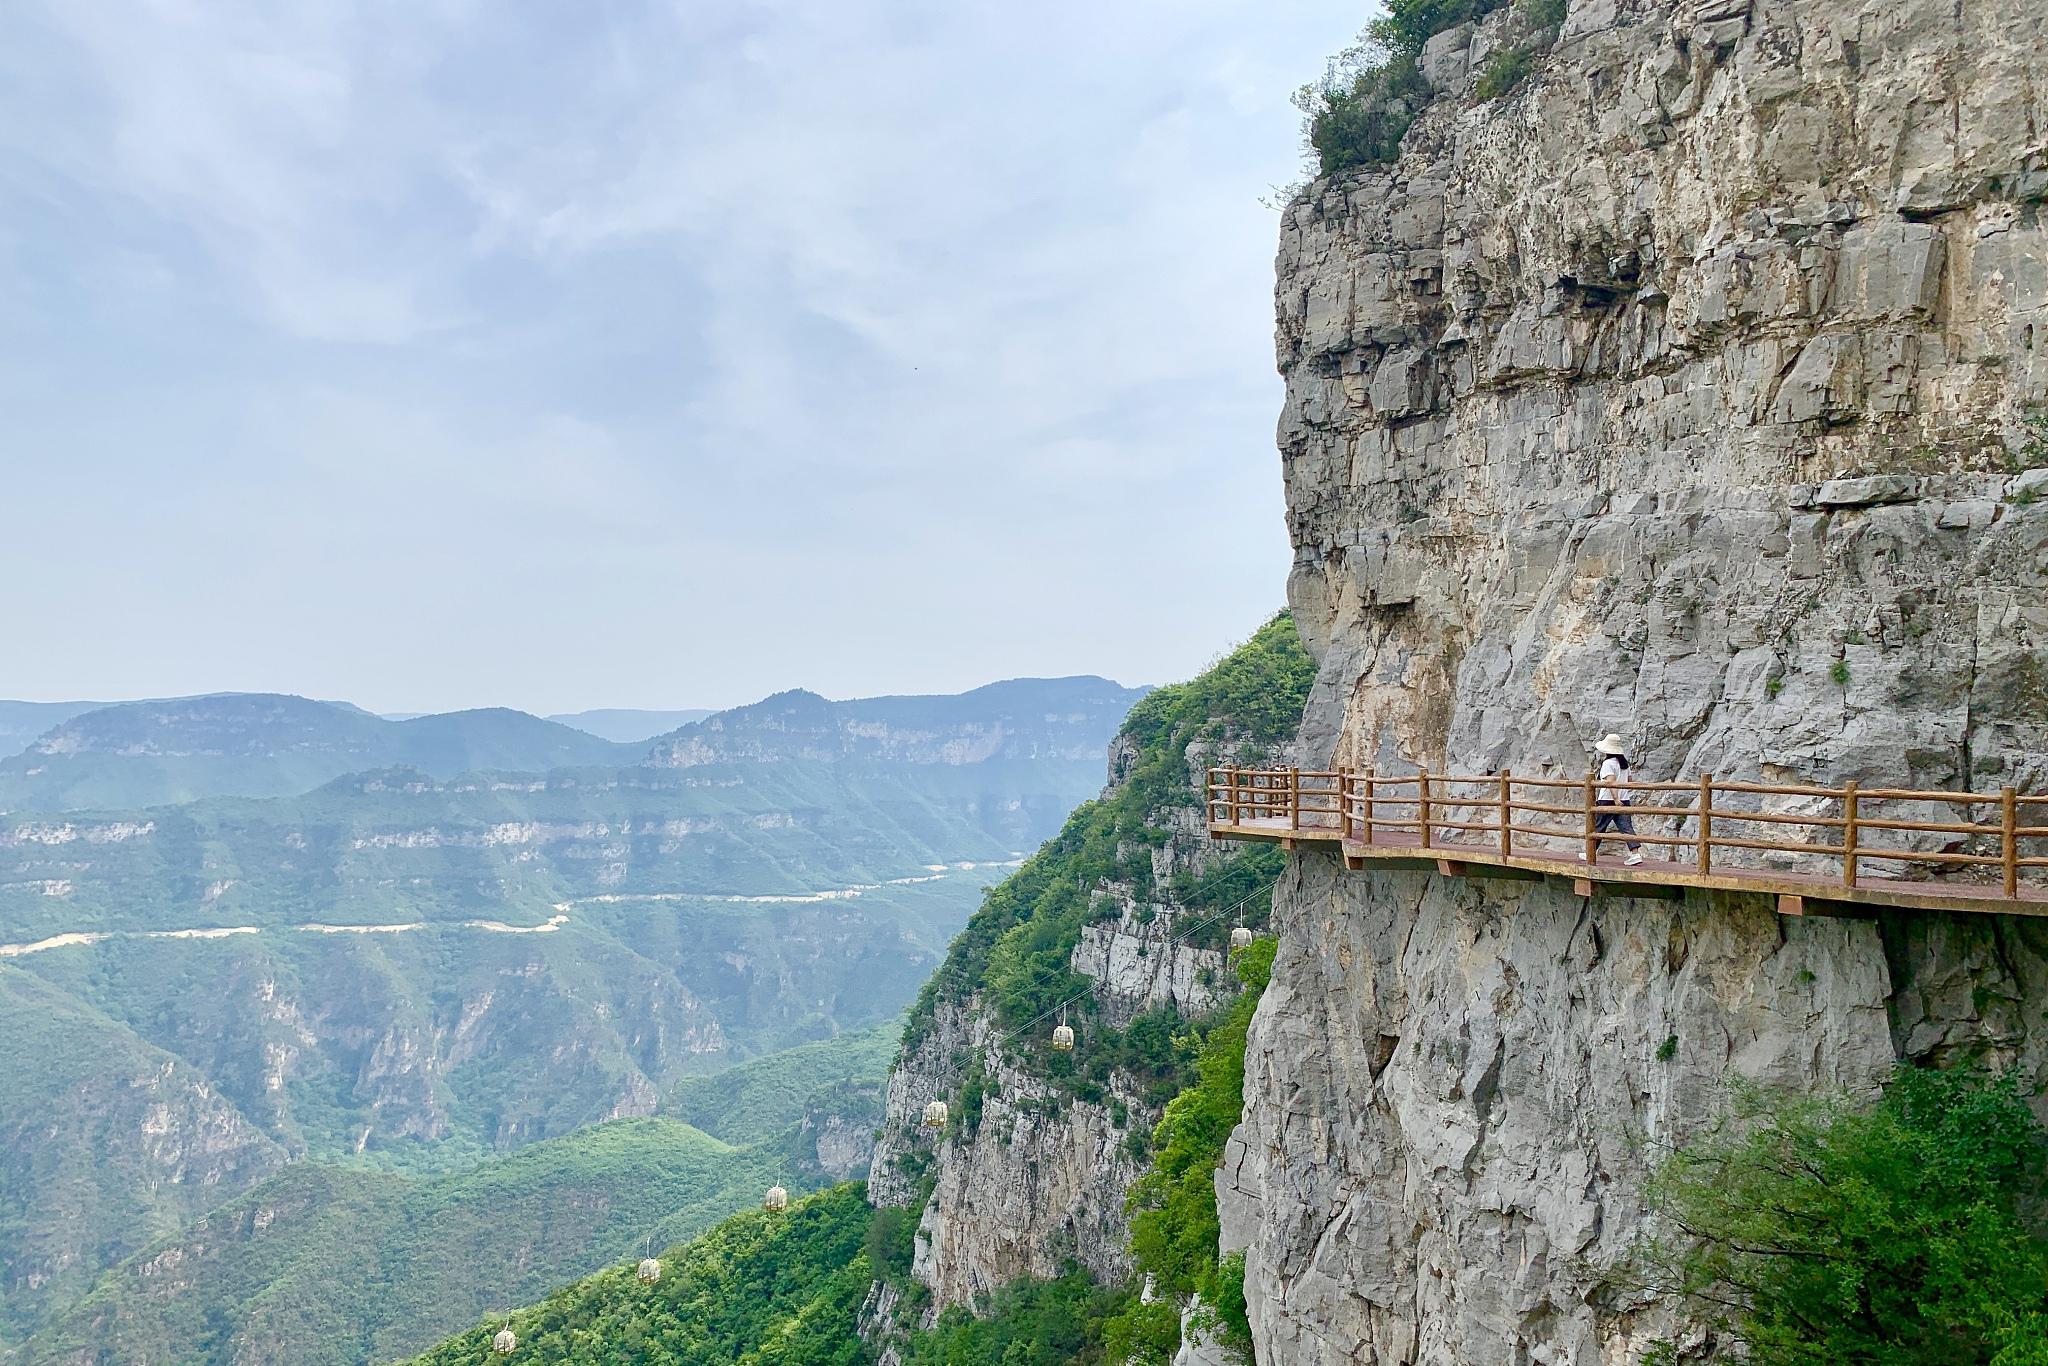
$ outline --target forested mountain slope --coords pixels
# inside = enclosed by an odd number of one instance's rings
[[[389,1361],[463,1328],[487,1310],[521,1304],[638,1249],[662,1249],[757,1201],[771,1183],[802,1191],[852,1170],[849,1136],[872,1133],[895,1027],[805,1046],[686,1084],[672,1109],[716,1120],[719,1138],[672,1118],[622,1120],[580,1130],[468,1168],[427,1176],[319,1162],[295,1164],[129,1260],[24,1347],[20,1366],[88,1363],[195,1366],[260,1361],[322,1366]]]

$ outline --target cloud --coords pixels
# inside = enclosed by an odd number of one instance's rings
[[[1289,92],[1361,19],[1319,6],[1199,0],[1021,6],[628,0],[575,5],[134,2],[34,9],[0,72],[0,194],[7,202],[0,351],[48,371],[26,424],[57,463],[156,484],[178,469],[182,496],[258,518],[287,543],[378,546],[387,591],[439,576],[479,619],[443,630],[436,660],[386,656],[376,620],[311,568],[277,567],[355,648],[301,690],[416,706],[470,701],[510,617],[450,561],[483,562],[514,536],[612,627],[602,640],[676,609],[707,648],[634,643],[598,696],[575,668],[527,660],[518,685],[531,706],[742,696],[800,680],[839,692],[974,682],[1001,672],[1095,669],[1154,679],[1193,667],[1279,600],[1285,556],[1271,438],[1270,263],[1276,221],[1257,199],[1296,163]],[[210,659],[166,645],[165,672],[223,687],[290,672],[290,632]],[[0,554],[57,556],[94,522],[93,492],[46,473],[26,486],[45,503],[50,541]],[[933,660],[921,598],[1013,622]],[[44,691],[175,690],[107,657],[50,677]],[[1192,568],[1222,545],[1221,590],[1109,586],[1135,564]],[[216,565],[163,577],[158,613],[207,596]],[[799,649],[758,649],[746,625],[779,618],[814,636]],[[110,553],[181,564],[157,532]],[[90,395],[106,405],[90,429],[65,414]]]

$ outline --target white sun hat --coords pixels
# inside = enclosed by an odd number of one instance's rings
[[[1595,742],[1593,748],[1603,754],[1620,756],[1626,754],[1627,750],[1624,742],[1618,733],[1610,733],[1603,738]]]

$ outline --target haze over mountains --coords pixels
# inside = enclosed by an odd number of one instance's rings
[[[22,1359],[133,1359],[306,1360],[280,1305],[341,1326],[339,1362],[419,1348],[487,1304],[574,1276],[618,1254],[621,1230],[695,1227],[750,1197],[764,1179],[811,1184],[870,1138],[875,1074],[849,1092],[835,1065],[779,1073],[784,1108],[729,1133],[701,1100],[674,1112],[719,1134],[654,1126],[578,1148],[589,1125],[663,1114],[691,1079],[886,1022],[907,1005],[989,883],[1100,786],[1108,739],[1142,690],[1075,678],[1010,681],[956,697],[829,700],[799,691],[690,721],[645,742],[618,742],[502,708],[393,721],[345,704],[274,695],[228,694],[53,712],[0,708],[0,721],[54,720],[0,766],[0,1020],[30,1063],[0,1073],[0,1360],[61,1315],[64,1329]],[[383,1247],[348,1275],[406,1279],[425,1211],[498,1209],[461,1218],[471,1237],[535,1246],[542,1259],[453,1292],[355,1302],[330,1284],[349,1227]],[[141,1319],[84,1298],[104,1271],[141,1252],[121,1274],[152,1303]],[[169,1284],[149,1274],[148,1248],[199,1247]],[[547,1218],[539,1187],[579,1202],[577,1219]],[[553,1139],[550,1158],[500,1168],[517,1149]],[[649,1189],[664,1195],[629,1218],[622,1203]]]

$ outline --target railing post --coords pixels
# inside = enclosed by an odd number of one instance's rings
[[[1858,782],[1850,779],[1845,785],[1843,796],[1844,824],[1843,833],[1843,860],[1844,886],[1852,889],[1856,886],[1858,870],[1858,829],[1859,803]]]
[[[1597,850],[1595,800],[1595,773],[1589,768],[1583,788],[1584,823],[1583,827],[1584,847],[1584,860],[1589,866],[1597,862]]]
[[[1712,827],[1712,788],[1713,774],[1701,774],[1699,782],[1698,815],[1698,839],[1697,864],[1698,872],[1703,875],[1709,874],[1711,867]]]
[[[1290,829],[1298,832],[1301,827],[1301,798],[1300,769],[1291,766],[1288,772],[1288,798]]]
[[[1500,839],[1500,852],[1503,858],[1512,857],[1511,787],[1512,783],[1510,771],[1504,768],[1500,775],[1499,809]]]
[[[1368,765],[1363,776],[1362,812],[1364,829],[1362,842],[1369,845],[1373,842],[1375,817],[1374,808],[1375,782],[1375,769]]]
[[[1351,842],[1352,817],[1351,802],[1351,782],[1349,770],[1340,766],[1337,776],[1337,802],[1340,821],[1340,844]]]
[[[1245,822],[1245,806],[1244,771],[1240,768],[1233,768],[1231,776],[1231,793],[1233,824],[1242,827]]]
[[[2001,788],[2002,863],[2004,895],[2008,899],[2016,899],[2018,894],[2017,807],[2016,789],[2010,786]]]
[[[1418,773],[1418,795],[1417,810],[1421,846],[1426,849],[1431,846],[1431,822],[1429,776],[1426,766],[1420,766]]]

